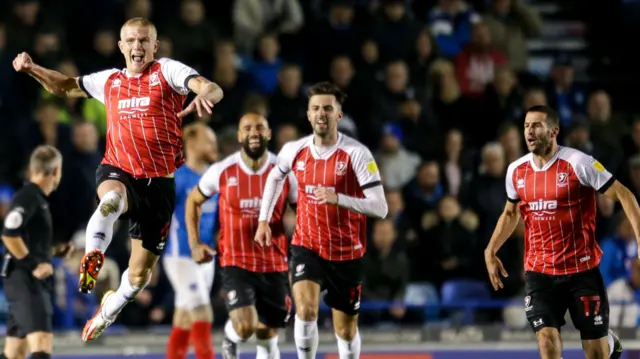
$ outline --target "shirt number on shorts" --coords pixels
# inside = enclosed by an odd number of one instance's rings
[[[582,296],[581,295],[580,300],[583,304],[584,312],[585,317],[588,317],[592,315],[592,314],[597,316],[599,313],[601,303],[600,296]]]

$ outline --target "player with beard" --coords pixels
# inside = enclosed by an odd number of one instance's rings
[[[210,197],[219,194],[220,237],[218,248],[223,283],[230,320],[225,325],[225,337],[222,344],[223,359],[235,359],[239,357],[239,345],[255,334],[257,338],[257,359],[272,359],[280,357],[278,346],[278,328],[284,327],[289,318],[292,305],[289,289],[287,253],[288,245],[282,220],[286,209],[287,201],[292,205],[296,204],[297,188],[293,175],[284,181],[284,190],[277,199],[273,216],[269,224],[273,234],[273,245],[267,248],[261,248],[253,240],[257,227],[262,195],[269,173],[276,165],[276,156],[267,151],[267,145],[272,136],[266,118],[256,114],[247,114],[239,120],[238,139],[242,149],[210,167],[199,181],[198,186],[191,191],[186,203],[186,221],[192,256],[198,264],[212,261],[213,249],[202,241],[199,229],[201,205]]]
[[[636,238],[640,238],[640,210],[633,194],[621,184],[594,158],[575,149],[558,145],[559,121],[557,113],[547,106],[534,106],[526,112],[524,134],[530,153],[511,163],[506,174],[507,203],[485,252],[485,260],[490,279],[495,290],[503,287],[500,276],[508,276],[497,254],[501,246],[511,236],[521,216],[525,226],[525,286],[524,311],[536,335],[542,359],[560,359],[562,354],[561,328],[565,323],[564,317],[568,309],[575,327],[580,331],[585,356],[589,359],[604,358],[620,358],[623,349],[618,339],[609,329],[609,306],[606,289],[598,267],[602,254],[595,237],[596,215],[596,191],[619,202],[633,227]]]
[[[194,347],[196,359],[214,359],[214,354],[211,333],[213,314],[210,302],[210,294],[213,283],[215,266],[213,261],[203,264],[199,264],[192,260],[185,220],[185,201],[191,190],[197,186],[198,182],[205,171],[217,158],[218,153],[215,133],[200,121],[186,126],[183,130],[183,137],[186,153],[186,163],[175,172],[176,192],[176,207],[173,217],[169,237],[163,258],[163,266],[175,293],[175,307],[173,319],[173,327],[167,347],[167,359],[183,359],[187,357],[190,341]],[[218,216],[218,197],[214,196],[203,204],[201,209],[200,232],[203,242],[212,245],[214,241],[216,223]]]
[[[332,308],[333,323],[341,359],[360,358],[360,339],[357,325],[363,274],[362,258],[366,250],[366,216],[385,218],[388,209],[379,171],[370,151],[357,141],[338,132],[338,122],[342,117],[342,105],[346,97],[335,85],[326,82],[313,85],[308,92],[309,99],[307,117],[313,128],[313,135],[285,144],[278,156],[278,169],[271,172],[265,189],[260,216],[260,223],[255,240],[266,248],[270,247],[274,234],[268,225],[287,174],[294,173],[299,185],[298,206],[295,232],[292,241],[293,292],[296,308],[294,335],[299,359],[315,359],[318,345],[318,334],[317,321],[321,288],[328,290],[323,300]]]

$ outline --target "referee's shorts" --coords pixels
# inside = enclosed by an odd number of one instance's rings
[[[52,307],[51,287],[47,280],[39,280],[32,276],[32,274],[23,269],[14,267],[3,280],[4,288],[9,310],[6,326],[7,328],[6,335],[10,337],[25,338],[28,334],[36,332],[52,332],[53,306]]]

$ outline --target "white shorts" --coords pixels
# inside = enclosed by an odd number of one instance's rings
[[[192,310],[198,307],[210,304],[210,294],[214,280],[215,268],[215,261],[203,264],[197,264],[191,258],[185,257],[179,257],[163,256],[163,262],[164,268],[168,278],[175,292],[175,307],[184,310]]]

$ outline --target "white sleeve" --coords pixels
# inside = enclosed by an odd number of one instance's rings
[[[209,168],[200,179],[197,187],[203,196],[209,198],[219,192],[220,172],[220,167],[217,163],[210,166]]]
[[[283,174],[287,174],[291,172],[293,168],[293,161],[297,152],[298,147],[297,149],[296,142],[287,142],[282,148],[278,154],[276,166]]]
[[[298,192],[298,185],[297,180],[294,173],[290,171],[287,177],[289,181],[289,183],[288,202],[291,204],[297,204]]]
[[[591,156],[581,153],[579,154],[573,162],[574,170],[579,180],[582,185],[591,187],[600,192],[606,191],[614,181],[614,178],[611,173],[606,170],[602,164]]]
[[[516,165],[512,164],[508,167],[505,180],[505,185],[506,189],[507,197],[510,202],[518,202],[520,199],[516,189],[514,185],[514,181],[513,176]]]
[[[270,221],[274,210],[284,186],[286,175],[276,168],[272,168],[266,180],[259,217],[259,221]]]
[[[111,75],[119,71],[120,70],[114,69],[105,70],[86,75],[80,77],[78,83],[81,88],[90,98],[94,98],[104,104],[105,102],[105,86],[107,81]]]
[[[366,147],[362,146],[357,149],[353,154],[351,160],[353,169],[356,175],[359,184],[362,190],[382,185],[382,179],[378,167],[372,154]]]
[[[199,76],[198,72],[194,69],[178,61],[167,58],[163,58],[158,60],[161,64],[161,70],[164,77],[174,91],[182,95],[187,95],[190,91],[188,87],[188,82],[191,78]]]
[[[385,218],[388,212],[388,207],[383,186],[376,186],[370,187],[363,190],[364,198],[358,198],[347,196],[342,194],[338,194],[338,206],[372,217],[381,218]]]

